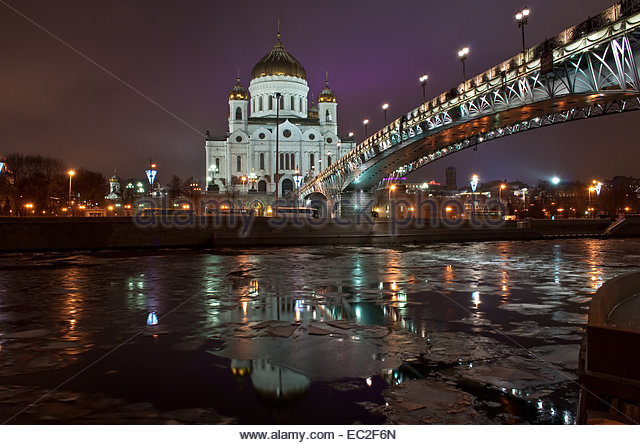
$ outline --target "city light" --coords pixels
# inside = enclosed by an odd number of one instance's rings
[[[525,26],[528,22],[528,18],[530,14],[530,10],[526,6],[523,10],[516,13],[515,17],[519,27],[522,31],[522,48],[523,54],[526,54],[525,35]]]
[[[479,182],[479,176],[474,174],[471,179],[470,181],[470,185],[473,193],[474,191],[474,194],[476,190]]]
[[[551,181],[553,185],[557,185],[561,182],[560,178],[556,176],[551,179]]]
[[[158,324],[158,320],[156,312],[150,312],[148,315],[146,324],[148,325],[146,326],[154,326]]]
[[[423,102],[426,102],[426,84],[429,78],[430,77],[426,74],[420,76],[419,80],[421,84],[422,88],[423,96]]]

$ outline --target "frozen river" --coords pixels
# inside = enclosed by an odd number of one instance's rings
[[[591,296],[605,280],[640,268],[640,240],[582,240],[445,244],[387,247],[325,246],[234,251],[184,251],[9,254],[0,258],[0,420],[12,423],[386,423],[574,423],[577,404],[576,365]]]

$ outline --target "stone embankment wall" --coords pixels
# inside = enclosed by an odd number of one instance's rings
[[[608,225],[607,221],[591,220],[527,221],[523,224],[507,221],[500,224],[485,222],[478,224],[460,220],[447,223],[424,221],[422,225],[412,221],[339,221],[308,220],[302,216],[300,220],[272,218],[245,218],[241,215],[231,219],[225,216],[201,218],[184,215],[180,218],[174,217],[140,220],[128,217],[82,218],[0,218],[0,251],[111,249],[142,248],[201,247],[257,247],[325,244],[366,244],[458,242],[537,239],[549,236],[601,236]]]

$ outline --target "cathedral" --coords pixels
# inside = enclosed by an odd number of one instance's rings
[[[325,87],[318,96],[316,104],[308,104],[309,89],[304,68],[285,48],[278,33],[274,46],[252,69],[248,91],[241,85],[239,77],[229,96],[229,107],[228,134],[222,137],[214,137],[207,132],[206,143],[206,191],[238,195],[246,186],[247,197],[257,198],[275,194],[277,180],[279,196],[285,197],[295,190],[295,179],[301,179],[303,184],[310,180],[353,148],[355,144],[352,137],[341,139],[338,134],[337,115],[337,100],[327,81]],[[276,142],[279,150],[278,177],[276,177]],[[254,207],[263,207],[269,200],[264,198],[264,202],[255,202]],[[279,135],[275,135],[277,122]]]

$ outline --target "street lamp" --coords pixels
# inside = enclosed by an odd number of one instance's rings
[[[389,107],[389,105],[390,104],[386,103],[382,105],[382,109],[384,114],[384,125],[387,126],[387,111]]]
[[[364,127],[365,135],[365,141],[368,137],[368,135],[367,126],[369,122],[369,120],[368,119],[364,119],[363,123]]]
[[[349,132],[348,135],[349,138],[352,139],[354,135],[354,134],[353,132]]]
[[[516,13],[516,18],[518,25],[522,30],[522,40],[523,54],[527,53],[526,52],[525,39],[525,26],[528,22],[528,18],[530,11],[526,6],[523,10]]]
[[[499,188],[499,198],[500,202],[502,200],[501,196],[502,190],[506,189],[507,187],[505,184],[501,184]]]
[[[474,174],[471,179],[470,181],[470,185],[472,190],[472,199],[473,211],[475,214],[475,206],[476,208],[475,201],[475,194],[479,181],[479,176]]]
[[[465,63],[468,55],[469,53],[469,47],[465,47],[458,51],[458,56],[460,59],[462,64],[463,76],[463,82],[465,85],[465,91],[466,89],[466,67]]]
[[[74,170],[70,170],[68,171],[69,179],[69,183],[68,202],[68,208],[70,209],[68,214],[71,216],[71,192],[72,182],[72,178],[75,174],[75,172]]]
[[[395,184],[391,184],[389,187],[389,200],[388,198],[389,204],[389,208],[388,212],[390,218],[391,215],[391,204],[392,206],[391,199],[391,192],[396,190],[396,186]]]
[[[560,178],[556,176],[551,179],[551,181],[553,185],[557,185],[561,182]]]
[[[426,73],[419,78],[419,80],[422,86],[423,98],[423,102],[426,102],[426,84],[428,80],[429,77]]]
[[[241,178],[243,191],[243,207],[244,209],[245,191],[245,184],[247,180],[247,176],[243,175]]]
[[[596,189],[594,186],[590,186],[588,189],[588,212],[590,213],[592,209],[591,208],[591,193],[597,190]]]
[[[303,174],[302,176],[297,168],[293,176],[294,183],[296,190],[296,208],[299,204],[299,189],[301,185],[303,178]]]

